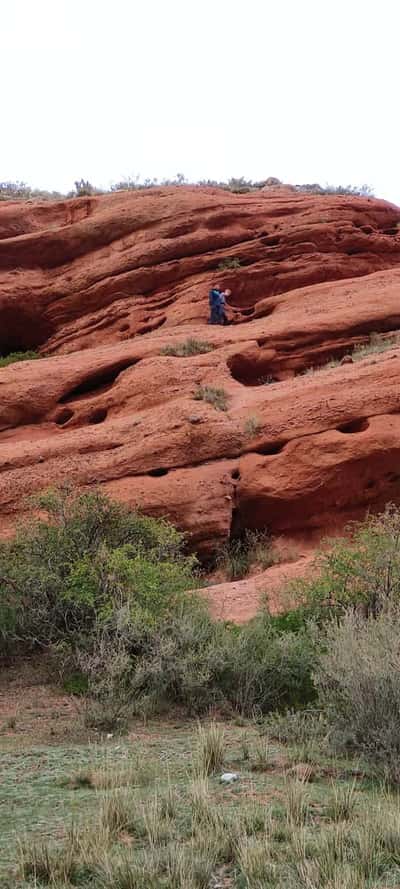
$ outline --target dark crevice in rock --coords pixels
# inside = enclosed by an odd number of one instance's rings
[[[362,432],[369,428],[369,422],[367,418],[358,418],[343,424],[337,427],[337,431],[346,434],[353,434]]]
[[[386,474],[385,479],[390,483],[399,483],[400,481],[400,473],[390,472]]]
[[[262,354],[247,355],[244,353],[235,355],[228,359],[227,365],[232,377],[238,382],[246,386],[261,386],[279,382],[279,379],[271,373],[271,364],[270,357],[264,359]]]
[[[88,424],[97,424],[103,422],[107,417],[108,412],[106,408],[99,407],[90,414],[88,418]]]
[[[68,408],[64,408],[58,412],[55,418],[56,424],[60,426],[64,426],[74,415],[73,411],[69,410]]]
[[[239,310],[243,316],[250,316],[254,314],[255,309],[253,306],[252,308],[244,309]]]
[[[6,307],[0,311],[0,356],[5,357],[14,352],[24,352],[28,350],[35,350],[44,344],[49,339],[53,332],[52,325],[40,317],[36,317],[33,312],[21,305],[17,309]]]
[[[261,238],[261,243],[265,246],[271,247],[275,247],[279,245],[282,239],[278,236],[271,236],[269,237],[265,237]]]
[[[159,467],[151,470],[147,473],[148,476],[153,477],[162,477],[167,475],[169,471],[168,469],[163,467]]]
[[[277,441],[268,443],[264,445],[260,446],[253,452],[263,456],[269,456],[276,455],[282,452],[288,442],[287,440],[279,440]]]

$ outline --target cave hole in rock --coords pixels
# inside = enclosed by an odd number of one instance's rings
[[[346,434],[353,434],[363,432],[369,428],[369,423],[368,419],[364,418],[358,418],[338,426],[336,431]]]
[[[271,456],[276,455],[281,453],[287,444],[289,440],[279,440],[274,442],[270,442],[260,446],[256,449],[255,453],[265,456]]]
[[[18,307],[18,310],[5,307],[0,313],[0,356],[5,357],[15,352],[24,352],[28,350],[36,350],[41,346],[49,339],[53,332],[53,327],[46,321],[23,308]]]
[[[123,332],[128,331],[130,327],[129,323],[124,323],[126,324],[122,324],[119,328],[119,332]]]
[[[250,542],[251,546],[251,537],[252,531],[261,534],[266,538],[269,537],[269,532],[264,520],[256,520],[251,522],[251,525],[244,521],[244,518],[240,511],[239,507],[234,507],[232,514],[228,542],[230,543],[234,542],[243,544],[244,548],[247,549]],[[242,579],[238,577],[237,579]]]
[[[237,468],[236,468],[232,470],[231,474],[231,478],[235,480],[240,480],[241,475],[240,474],[240,470]]]
[[[228,359],[227,365],[232,377],[238,382],[246,386],[261,386],[279,382],[279,379],[271,373],[271,364],[270,357],[266,358],[256,352],[252,353],[244,353],[235,355]]]
[[[97,424],[103,422],[106,418],[108,413],[107,409],[103,407],[99,407],[92,412],[88,417],[88,424]]]
[[[85,395],[97,394],[101,391],[105,391],[115,383],[120,373],[137,363],[139,359],[124,359],[108,367],[99,369],[91,373],[75,387],[64,394],[59,400],[60,403],[66,403]]]
[[[56,424],[60,426],[64,426],[74,415],[73,411],[68,409],[69,408],[64,408],[58,412],[55,418]]]
[[[279,245],[282,239],[278,236],[268,236],[270,237],[265,237],[261,238],[261,242],[264,246],[275,247]]]
[[[162,477],[167,475],[169,471],[168,469],[163,467],[159,467],[151,470],[146,474],[151,477]]]

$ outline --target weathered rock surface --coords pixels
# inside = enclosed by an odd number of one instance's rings
[[[166,515],[190,534],[191,545],[206,557],[235,531],[262,527],[305,543],[390,500],[400,501],[400,352],[396,346],[351,363],[304,374],[366,342],[372,332],[389,333],[400,328],[400,209],[384,202],[363,198],[300,194],[281,189],[236,196],[216,189],[168,188],[51,203],[7,202],[0,204],[0,352],[40,347],[43,360],[16,364],[0,370],[0,527],[5,534],[13,527],[28,494],[66,479],[83,486],[99,484],[111,494],[156,515]],[[209,592],[216,614],[222,601],[231,601],[225,616],[249,617],[246,597],[255,602],[262,583],[272,594],[285,566],[275,566],[250,589],[247,581],[229,596],[220,586]],[[215,281],[232,289],[229,327],[207,327],[208,287]],[[190,338],[210,341],[210,352],[182,358],[162,354],[163,348]],[[227,412],[193,399],[200,384],[223,388],[228,396]],[[239,267],[218,270],[220,262],[239,258]],[[286,566],[291,577],[303,567],[301,562]]]

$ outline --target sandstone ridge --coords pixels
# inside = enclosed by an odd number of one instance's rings
[[[178,187],[52,202],[3,202],[0,206],[0,353],[33,348],[41,351],[42,360],[10,365],[0,371],[0,527],[10,533],[23,509],[26,495],[67,479],[81,486],[100,485],[108,492],[155,515],[166,515],[188,532],[191,545],[206,560],[229,536],[247,528],[267,528],[278,537],[301,540],[302,552],[323,534],[388,501],[400,501],[400,352],[396,343],[359,361],[329,368],[326,363],[369,341],[371,334],[389,335],[400,329],[400,210],[394,205],[368,198],[293,193],[283,188],[237,196],[214,188]],[[214,281],[232,290],[229,327],[207,326],[207,291]],[[210,342],[209,352],[183,357],[163,354],[165,348],[190,338]],[[222,388],[226,394],[226,412],[194,397],[200,385]],[[215,600],[225,601],[226,590],[215,588]],[[237,594],[247,598],[245,581]]]

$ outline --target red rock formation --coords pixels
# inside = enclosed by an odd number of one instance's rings
[[[237,196],[217,189],[181,188],[120,193],[53,203],[3,202],[0,206],[0,352],[39,347],[44,360],[16,364],[0,370],[0,522],[4,533],[12,528],[28,494],[68,478],[82,486],[100,484],[109,493],[156,515],[167,515],[190,534],[192,546],[207,556],[235,529],[268,527],[271,532],[304,539],[343,525],[346,520],[390,499],[400,501],[400,353],[396,347],[355,362],[305,375],[304,371],[345,355],[353,346],[365,343],[372,332],[385,333],[400,329],[400,209],[368,198],[300,194],[280,189]],[[207,290],[214,281],[231,288],[230,327],[207,327]],[[164,347],[190,337],[211,342],[210,352],[182,359],[162,354]],[[223,387],[229,399],[227,412],[193,399],[199,385]],[[240,267],[218,270],[220,262],[239,258]],[[249,613],[228,596],[234,613]]]

